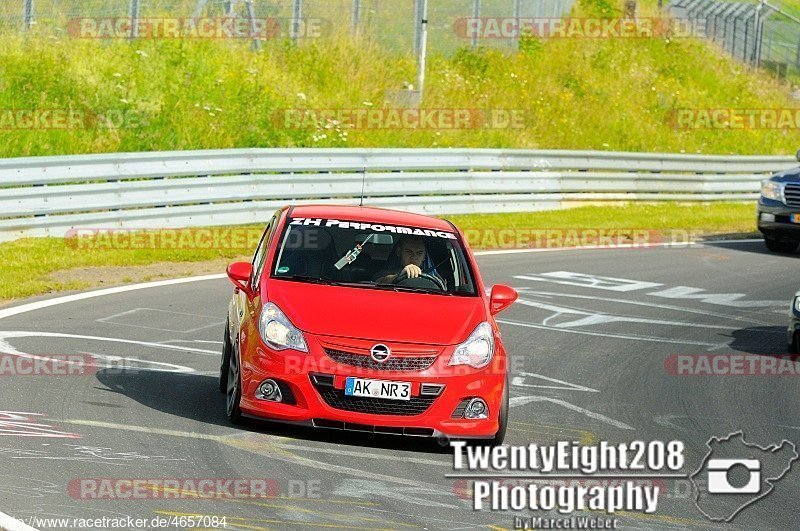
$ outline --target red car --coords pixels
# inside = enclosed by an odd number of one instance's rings
[[[462,233],[450,222],[416,214],[372,208],[339,206],[300,206],[283,208],[273,215],[251,263],[232,263],[226,272],[236,286],[229,308],[220,376],[220,390],[227,394],[227,415],[234,424],[246,416],[327,428],[400,435],[484,439],[497,445],[503,441],[508,421],[507,357],[493,316],[516,301],[517,294],[511,287],[496,285],[488,296]]]

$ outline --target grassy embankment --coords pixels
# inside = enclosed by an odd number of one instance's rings
[[[118,130],[96,127],[61,130],[0,129],[0,157],[112,152],[245,147],[466,147],[582,149],[737,154],[787,154],[797,149],[797,130],[678,129],[671,118],[678,109],[795,107],[788,86],[729,58],[706,42],[690,39],[526,39],[519,53],[464,49],[451,56],[434,55],[430,58],[425,108],[521,109],[527,118],[523,129],[431,130],[355,130],[327,122],[308,129],[286,128],[280,110],[297,108],[329,109],[391,106],[384,95],[415,79],[415,59],[389,51],[367,40],[333,35],[295,47],[281,40],[268,42],[260,53],[252,53],[245,42],[151,40],[106,42],[65,37],[22,39],[0,36],[0,109],[77,109],[92,115],[110,110],[130,112],[141,122]],[[71,252],[62,240],[46,239],[0,245],[0,300],[99,285],[91,278],[76,277],[68,272],[102,266],[116,268],[161,263],[173,264],[150,270],[144,277],[134,269],[115,281],[126,282],[185,272],[182,263],[232,259],[242,251],[163,250]],[[462,228],[551,227],[693,228],[711,231],[740,233],[754,231],[753,205],[678,206],[673,204],[616,208],[587,208],[570,212],[455,217]],[[615,14],[612,7],[598,0],[580,3],[575,15]],[[655,15],[653,3],[640,3],[640,16]]]

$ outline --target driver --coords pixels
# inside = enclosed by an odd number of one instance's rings
[[[400,268],[397,272],[393,273],[389,265],[376,275],[376,283],[381,284],[392,283],[400,273],[405,272],[408,278],[418,278],[423,272],[422,267],[427,255],[427,250],[423,239],[418,237],[406,237],[401,240],[396,249],[396,254],[399,259],[400,264]],[[427,274],[440,278],[435,271],[428,271]]]

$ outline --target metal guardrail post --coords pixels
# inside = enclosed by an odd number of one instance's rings
[[[293,16],[291,30],[291,43],[296,44],[300,36],[301,25],[302,21],[303,9],[303,0],[294,0],[293,11]]]
[[[24,0],[23,9],[23,30],[26,32],[30,30],[33,24],[34,20],[34,0]]]
[[[130,5],[131,34],[130,37],[131,40],[138,38],[138,24],[140,13],[140,7],[139,0],[131,0]]]

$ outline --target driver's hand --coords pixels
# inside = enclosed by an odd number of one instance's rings
[[[416,278],[420,276],[422,272],[421,268],[414,264],[409,264],[403,268],[403,270],[409,278]]]

